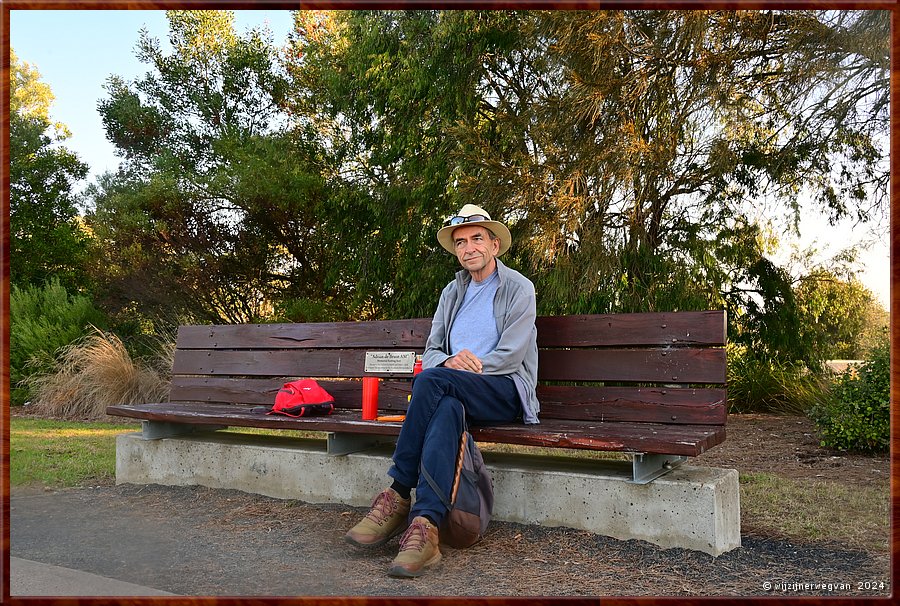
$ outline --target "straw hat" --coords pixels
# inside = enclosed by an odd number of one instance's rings
[[[447,224],[438,231],[437,238],[442,247],[452,254],[456,255],[452,235],[453,231],[459,227],[468,226],[482,226],[490,230],[500,241],[498,257],[505,253],[511,245],[511,233],[503,223],[491,220],[490,215],[480,207],[472,204],[465,204],[456,216],[450,218]]]

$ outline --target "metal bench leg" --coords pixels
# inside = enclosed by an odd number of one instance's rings
[[[633,456],[633,477],[630,483],[641,484],[645,484],[670,471],[688,459],[687,457],[678,455],[636,453]]]
[[[142,420],[142,439],[147,440],[151,440],[188,435],[201,431],[213,431],[227,428],[227,425],[204,425]]]
[[[392,444],[396,442],[396,437],[388,436],[335,432],[328,432],[326,436],[326,444],[327,454],[334,456],[344,455],[370,449],[383,444]]]

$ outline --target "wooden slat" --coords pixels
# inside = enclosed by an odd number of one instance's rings
[[[537,425],[514,424],[495,426],[471,426],[470,430],[477,441],[537,446],[630,452],[658,453],[695,456],[725,440],[725,428],[721,426],[664,425],[660,424],[611,422],[606,423],[562,420],[549,420]],[[356,411],[338,411],[331,415],[296,419],[277,415],[267,415],[251,408],[205,403],[193,404],[120,405],[107,407],[107,414],[150,420],[194,424],[215,424],[269,428],[342,432],[383,435],[398,435],[401,424],[361,420]]]
[[[173,376],[170,394],[170,402],[208,402],[239,405],[260,405],[271,406],[274,402],[276,394],[283,384],[300,377],[249,378]],[[335,407],[357,410],[361,409],[361,382],[356,380],[333,381],[319,380],[318,383],[330,394],[335,397]],[[407,381],[382,380],[379,389],[379,410],[405,411],[408,405],[407,398],[411,391],[411,383]]]
[[[423,348],[431,327],[431,318],[355,322],[235,325],[202,325],[180,326],[178,334],[178,347],[182,349],[240,349],[299,348],[304,349],[354,347],[409,348]],[[547,316],[536,318],[539,347],[586,347],[680,345],[722,346],[725,342],[725,311],[704,311],[700,312],[684,312]]]
[[[724,389],[597,387],[571,386],[538,386],[538,395],[541,405],[540,419],[561,419],[648,422],[680,424],[724,424],[727,412]],[[208,377],[174,376],[169,400],[173,402],[209,402],[240,405],[272,406],[279,387],[297,377],[283,377],[268,379],[237,379],[225,377]],[[408,405],[407,397],[411,391],[410,381],[381,380],[379,392],[379,411],[404,412]],[[335,407],[356,410],[361,409],[361,383],[355,380],[331,381],[322,380],[318,383],[336,399]]]
[[[672,349],[661,349],[546,350],[539,350],[538,376],[540,381],[608,381],[678,383],[724,383],[726,375],[726,354],[724,349]]]
[[[423,349],[431,327],[431,318],[418,319],[354,322],[235,325],[195,325],[179,327],[177,345],[179,349],[291,349],[348,348],[362,347],[388,349]]]
[[[639,346],[680,346],[689,345],[722,346],[726,343],[726,317],[724,311],[704,311],[699,312],[642,313],[540,317],[536,320],[539,347],[580,347]]]
[[[671,349],[540,350],[539,355],[539,381],[620,381],[674,383],[725,383],[725,349]],[[363,376],[365,349],[324,349],[320,350],[255,350],[251,352],[228,350],[180,350],[175,353],[173,373],[222,376],[284,376],[346,378],[355,378]],[[411,373],[397,373],[397,376],[412,377]]]
[[[290,350],[177,350],[174,357],[173,374],[182,374],[229,376],[294,376],[310,378],[326,377],[337,378],[357,378],[364,375],[365,357],[366,349],[342,349]],[[412,376],[411,372],[402,376]]]
[[[203,402],[201,403],[176,403],[133,405],[119,405],[107,407],[107,414],[148,420],[192,424],[206,424],[275,429],[288,429],[322,431],[336,431],[383,435],[398,435],[401,423],[388,423],[373,421],[363,421],[359,411],[337,410],[332,415],[297,418],[267,414],[258,407],[244,407],[232,405]]]
[[[618,387],[563,386],[538,386],[537,393],[541,408],[540,420],[557,419],[636,422],[679,424],[700,424],[723,425],[727,416],[726,391],[721,389]]]
[[[643,423],[608,422],[602,423],[551,419],[536,426],[510,425],[469,427],[476,440],[487,442],[510,443],[534,446],[627,452],[639,452],[696,456],[725,440],[725,426],[668,425]]]

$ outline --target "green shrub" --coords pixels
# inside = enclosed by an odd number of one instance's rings
[[[885,335],[879,344],[873,347],[864,364],[857,369],[850,368],[843,372],[833,386],[829,397],[810,411],[810,418],[815,422],[822,438],[821,446],[848,451],[873,452],[886,452],[889,446],[890,434],[890,351],[889,338]]]
[[[31,375],[47,372],[52,367],[56,354],[61,348],[86,335],[91,329],[91,325],[105,327],[107,321],[103,312],[96,308],[89,297],[68,293],[55,277],[44,286],[20,288],[13,285],[10,296],[10,368],[11,400],[13,404],[24,404],[31,396],[31,389],[22,381]]]
[[[822,399],[828,388],[827,380],[821,375],[811,371],[802,363],[767,359],[753,355],[745,346],[729,345],[727,377],[728,385],[728,404],[730,413],[744,413],[759,412],[783,414],[805,414]]]

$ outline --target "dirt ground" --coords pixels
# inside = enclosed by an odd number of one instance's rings
[[[768,472],[795,479],[807,479],[814,478],[862,486],[883,485],[888,491],[890,483],[890,459],[889,455],[875,456],[843,453],[822,448],[813,423],[809,418],[798,416],[783,416],[763,414],[729,415],[727,423],[727,436],[726,441],[693,460],[691,464],[715,467],[734,468],[743,473],[758,472]]]
[[[391,579],[384,574],[397,549],[396,540],[369,553],[346,546],[341,536],[365,510],[341,505],[314,505],[207,488],[120,485],[54,491],[14,491],[11,501],[11,556],[79,569],[184,595],[391,596],[886,596],[891,594],[889,553],[871,553],[835,542],[802,543],[753,530],[743,532],[742,547],[715,558],[699,552],[661,548],[642,541],[621,541],[573,529],[540,527],[493,521],[484,540],[466,551],[443,548],[444,559],[436,570],[416,580]],[[743,472],[770,472],[793,478],[818,478],[855,485],[889,484],[889,458],[839,454],[819,448],[812,424],[806,418],[743,414],[729,419],[727,441],[691,464],[736,468]]]

